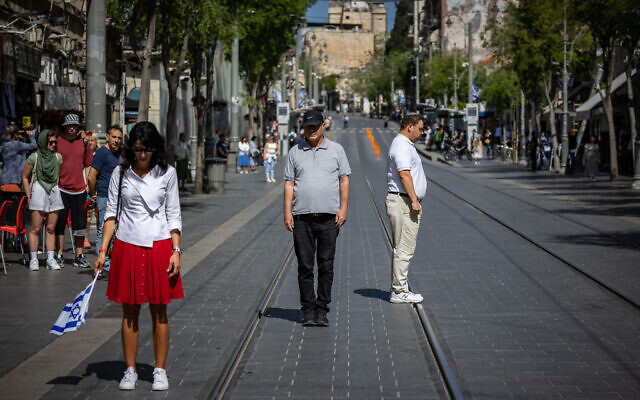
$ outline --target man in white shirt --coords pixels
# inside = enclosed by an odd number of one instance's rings
[[[423,301],[422,295],[410,292],[407,279],[409,264],[414,254],[421,216],[421,202],[426,193],[427,183],[422,165],[422,161],[416,149],[414,144],[421,136],[424,130],[424,123],[422,117],[418,114],[408,114],[402,119],[400,132],[394,139],[390,147],[387,163],[387,174],[388,192],[385,203],[387,214],[391,224],[393,240],[393,249],[390,303],[419,303]]]

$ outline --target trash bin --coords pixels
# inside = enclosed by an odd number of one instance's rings
[[[227,160],[223,158],[208,158],[205,159],[207,175],[207,192],[224,193],[225,179],[225,175],[227,163]]]

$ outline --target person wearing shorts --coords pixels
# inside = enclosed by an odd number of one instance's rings
[[[46,218],[46,238],[45,240],[47,253],[46,268],[52,270],[61,270],[54,257],[55,237],[55,228],[60,210],[64,209],[58,184],[59,169],[63,159],[61,155],[56,152],[57,140],[54,131],[44,130],[38,136],[38,149],[27,158],[22,174],[22,179],[31,212],[31,226],[29,232],[29,244],[30,258],[29,267],[31,271],[39,271],[39,261],[37,257],[39,242],[39,237],[43,222]]]
[[[67,114],[62,125],[64,132],[58,138],[58,151],[62,156],[63,161],[60,167],[59,186],[64,207],[60,214],[56,226],[57,244],[57,251],[56,260],[60,266],[64,266],[63,252],[64,234],[68,219],[70,217],[75,255],[73,265],[82,268],[91,268],[83,253],[87,219],[86,213],[83,209],[87,195],[87,174],[93,158],[93,152],[91,148],[80,136],[81,128],[79,117],[75,114]]]

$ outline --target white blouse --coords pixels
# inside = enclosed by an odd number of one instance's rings
[[[250,151],[250,147],[249,143],[241,142],[239,142],[238,146],[240,151],[248,153]]]
[[[172,230],[182,231],[181,215],[177,177],[175,168],[168,166],[166,173],[161,175],[160,167],[156,166],[142,179],[130,168],[126,171],[123,178],[120,205],[120,212],[116,237],[123,242],[144,247],[153,247],[153,242],[170,238]],[[117,215],[118,190],[121,166],[117,166],[113,171],[109,186],[107,205],[104,220]]]

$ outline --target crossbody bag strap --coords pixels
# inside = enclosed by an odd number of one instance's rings
[[[37,164],[38,160],[38,154],[36,150],[35,155],[35,160],[33,169],[30,182],[30,187],[32,188],[35,181]]]

